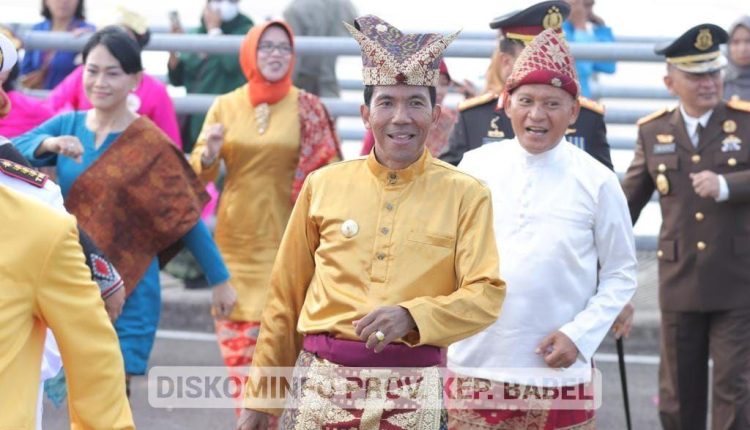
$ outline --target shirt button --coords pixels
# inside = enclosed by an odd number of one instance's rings
[[[695,220],[699,222],[704,220],[704,214],[701,212],[696,212],[695,215]]]
[[[658,172],[662,173],[666,172],[666,165],[663,163],[661,163],[657,166]]]
[[[697,242],[696,246],[699,251],[704,251],[707,247],[706,243],[702,241],[698,241],[700,242]]]
[[[729,160],[728,158],[727,164],[731,167],[733,167],[737,165],[737,160],[734,158],[730,158]]]
[[[389,173],[388,178],[388,183],[391,184],[395,184],[397,180],[397,175],[394,173]]]
[[[392,211],[394,208],[393,204],[389,203],[388,202],[385,206],[385,207],[388,211]]]
[[[385,259],[386,255],[383,253],[378,253],[376,257],[377,257],[377,259],[381,261]]]
[[[691,157],[691,161],[695,164],[696,164],[700,163],[701,159],[701,156],[697,154],[695,154]]]
[[[381,232],[383,235],[387,235],[389,233],[389,229],[387,227],[383,227],[381,230]]]

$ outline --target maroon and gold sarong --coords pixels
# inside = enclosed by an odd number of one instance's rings
[[[122,277],[129,295],[143,276],[154,257],[158,255],[162,265],[174,256],[180,245],[179,241],[198,221],[208,197],[201,183],[180,152],[163,132],[147,118],[139,117],[123,132],[103,155],[74,182],[64,205],[77,217],[78,221],[110,259]]]
[[[475,383],[485,383],[491,388],[487,391],[496,392],[493,409],[476,409],[471,407],[471,400],[462,405],[461,401],[449,401],[448,414],[448,430],[524,430],[528,429],[547,430],[595,430],[595,414],[593,406],[588,407],[581,403],[582,407],[575,409],[563,409],[559,399],[559,389],[494,382],[484,379],[475,378]],[[446,396],[450,399],[461,398],[454,391],[457,386],[447,383]],[[581,384],[569,391],[577,393],[591,392],[590,384]],[[515,399],[502,404],[501,399]],[[528,399],[519,401],[520,396]]]
[[[295,364],[294,397],[288,399],[280,424],[280,429],[322,429],[439,430],[444,429],[447,423],[447,416],[442,404],[442,387],[438,365],[441,359],[441,349],[429,347],[422,349],[396,344],[388,345],[389,351],[376,354],[366,349],[363,342],[346,341],[320,335],[305,337],[304,348]],[[344,388],[344,394],[330,395],[327,391],[332,387]],[[349,365],[345,366],[322,357],[336,357]],[[377,359],[360,361],[368,355]],[[384,364],[391,364],[399,367],[380,367]],[[317,354],[307,349],[317,349]]]
[[[461,409],[461,410],[448,410],[448,430],[525,430],[529,429],[550,430],[596,430],[594,412],[590,410],[565,410],[543,409],[517,410],[513,411],[500,409],[484,410]]]

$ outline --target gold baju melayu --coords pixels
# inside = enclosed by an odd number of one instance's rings
[[[431,156],[426,149],[411,165],[395,171],[377,161],[379,146],[368,157],[337,163],[317,170],[307,177],[288,222],[271,275],[270,286],[245,398],[245,407],[277,415],[282,407],[270,393],[256,390],[257,384],[275,368],[294,368],[295,376],[285,412],[280,421],[280,428],[350,428],[437,429],[446,424],[437,366],[443,362],[442,348],[484,329],[496,320],[505,294],[505,283],[500,279],[489,190],[476,179]],[[445,37],[437,34],[404,34],[375,16],[358,17],[348,29],[362,47],[365,85],[380,86],[394,85],[437,86],[441,53],[458,34]],[[376,353],[357,336],[354,323],[384,306],[402,306],[415,322],[415,328]],[[346,388],[345,397],[327,396],[316,390],[317,384]],[[405,381],[405,375],[411,379],[390,392],[390,380]],[[380,343],[386,336],[380,329],[373,333]],[[361,383],[355,388],[349,374]],[[377,376],[374,381],[362,375]]]
[[[425,151],[420,159],[406,169],[393,171],[380,164],[372,152],[368,157],[340,163],[318,170],[308,177],[290,219],[272,273],[270,290],[261,324],[261,332],[254,356],[254,367],[292,367],[302,348],[302,336],[323,332],[338,339],[358,340],[352,323],[380,306],[397,304],[407,309],[416,322],[417,329],[399,341],[411,346],[431,345],[441,347],[476,333],[495,321],[505,293],[505,286],[498,276],[498,259],[492,224],[490,192],[475,179],[438,160]]]

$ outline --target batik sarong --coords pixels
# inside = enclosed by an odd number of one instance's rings
[[[242,381],[242,387],[247,380],[248,368],[252,363],[252,359],[259,333],[260,327],[260,322],[250,322],[226,320],[218,320],[214,320],[217,339],[221,355],[230,377],[235,380]],[[274,416],[269,416],[269,429],[276,429],[278,425],[278,419]],[[237,404],[235,411],[238,416],[241,411],[241,393],[238,392],[235,398]]]
[[[302,351],[296,363],[292,389],[293,396],[287,399],[287,404],[280,421],[280,429],[291,430],[345,429],[414,430],[441,430],[447,428],[447,415],[442,405],[441,380],[438,367],[414,368],[353,368],[341,366],[307,351]]]
[[[476,409],[471,407],[471,402],[449,401],[448,412],[448,430],[525,430],[529,429],[546,430],[595,430],[595,415],[592,402],[590,407],[585,403],[579,403],[580,407],[573,409],[562,409],[559,397],[560,389],[543,387],[536,387],[494,382],[482,379],[495,393],[494,399],[495,403],[492,409]],[[568,387],[572,393],[590,393],[591,387],[587,384],[581,384],[575,387]],[[451,399],[462,397],[455,394],[456,384],[447,384],[446,396]],[[503,390],[499,396],[497,390]]]

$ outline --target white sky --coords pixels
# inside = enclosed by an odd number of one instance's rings
[[[744,0],[617,0],[598,0],[594,10],[621,35],[637,35],[674,36],[693,25],[708,21],[726,27],[739,15],[750,13],[750,4]],[[460,28],[468,30],[484,30],[491,18],[533,4],[528,0],[462,0],[453,2],[428,0],[353,0],[361,14],[375,13],[400,28],[434,29],[447,31]],[[126,2],[117,0],[88,0],[86,9],[89,17],[94,23],[105,23],[117,4],[123,4],[146,15],[154,25],[167,25],[167,11],[178,10],[185,24],[197,22],[201,9],[206,2],[199,0],[130,0]],[[41,1],[29,0],[2,0],[2,21],[34,22],[39,20],[38,12]],[[256,20],[280,16],[288,1],[265,1],[241,0],[240,5],[242,10]]]

